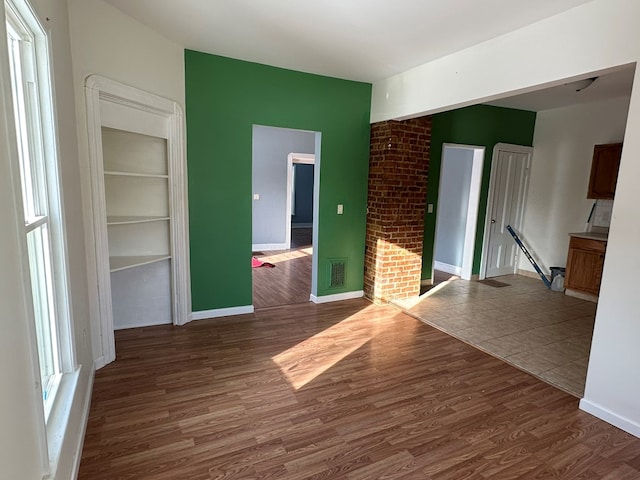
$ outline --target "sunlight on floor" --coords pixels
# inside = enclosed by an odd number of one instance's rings
[[[310,256],[313,254],[313,247],[309,247],[293,250],[285,251],[281,251],[272,255],[267,254],[258,258],[263,261],[275,264],[288,261],[299,258]]]
[[[448,285],[458,279],[460,278],[452,275],[451,279],[442,282],[430,289],[426,292],[424,294],[406,299],[396,300],[391,303],[397,304],[403,308],[409,308],[413,307],[419,303],[423,300],[435,294],[443,289]]]
[[[350,331],[348,336],[344,330],[349,330],[349,322],[356,315],[360,315],[375,307],[369,306],[325,330],[271,358],[279,367],[291,385],[297,390],[301,388],[337,364],[343,359],[386,330],[385,328],[374,323],[367,330]]]

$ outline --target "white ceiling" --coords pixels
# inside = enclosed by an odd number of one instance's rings
[[[579,91],[575,91],[582,86],[580,80],[576,81],[572,79],[561,85],[545,88],[528,93],[516,95],[487,103],[491,105],[534,111],[540,111],[619,97],[630,97],[632,88],[635,70],[635,65],[631,65],[603,74],[589,74],[584,77],[597,79],[587,87]]]
[[[104,0],[185,48],[301,71],[354,80],[373,82],[562,12],[591,0],[300,0]]]

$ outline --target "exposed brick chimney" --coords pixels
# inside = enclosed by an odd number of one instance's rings
[[[431,116],[402,121],[386,121],[371,125],[371,143],[368,188],[368,206],[365,255],[364,290],[366,296],[377,303],[385,303],[393,299],[402,299],[420,294],[420,285],[424,226],[424,218],[431,131]]]

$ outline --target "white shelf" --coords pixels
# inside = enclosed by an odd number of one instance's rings
[[[134,172],[116,171],[104,171],[104,175],[113,176],[139,177],[148,178],[163,178],[168,179],[168,174],[156,174],[138,173]]]
[[[160,221],[166,221],[170,219],[168,216],[107,216],[107,225],[117,225],[132,224],[153,222]]]
[[[145,256],[114,256],[109,258],[110,268],[110,272],[115,272],[162,261],[166,259],[170,259],[171,255],[149,255]]]

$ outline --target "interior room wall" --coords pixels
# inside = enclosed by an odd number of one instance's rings
[[[295,215],[292,216],[292,224],[307,226],[311,224],[313,220],[313,193],[314,165],[302,164],[295,164],[295,177],[294,181],[295,187]]]
[[[433,214],[425,213],[425,225],[422,264],[422,280],[430,279],[434,250],[436,213],[438,206],[439,184],[443,143],[450,143],[486,147],[482,177],[477,222],[475,249],[472,274],[479,273],[492,158],[493,150],[496,144],[500,142],[528,146],[532,144],[536,116],[534,112],[483,105],[473,106],[437,114],[432,116],[432,129],[427,191],[427,204],[434,204]]]
[[[429,114],[454,107],[472,104],[545,86],[559,85],[573,78],[588,78],[595,73],[640,61],[640,3],[635,0],[594,0],[555,16],[375,83],[372,98],[372,121]],[[640,81],[636,73],[631,99],[606,255],[584,397],[580,403],[582,408],[640,437],[640,404],[634,400],[640,397],[640,372],[628,366],[640,365],[640,351],[637,347],[640,331],[637,313],[640,309],[640,298],[637,294],[637,273],[640,269],[640,257],[637,247],[640,243],[640,211],[637,207],[637,180],[640,175]]]
[[[447,266],[461,269],[464,249],[464,240],[469,200],[469,188],[470,188],[474,154],[473,150],[453,147],[445,147],[441,168],[440,181],[439,207],[437,221],[434,259],[440,266],[436,265],[438,269]],[[456,270],[448,273],[459,274]]]
[[[18,206],[20,199],[10,183],[13,174],[18,174],[12,161],[1,161],[0,166],[0,220],[3,226],[0,230],[0,250],[2,254],[2,268],[0,272],[0,297],[2,301],[2,317],[12,321],[4,321],[0,338],[0,360],[5,367],[0,374],[0,380],[4,386],[0,398],[0,463],[2,478],[19,479],[42,478],[44,473],[42,458],[47,454],[42,451],[38,425],[42,423],[42,414],[36,401],[38,390],[33,386],[39,379],[35,341],[27,327],[26,299],[28,267],[24,255],[26,246],[18,243],[24,234],[24,219],[20,217]],[[57,474],[56,478],[72,478],[77,464],[90,395],[93,364],[90,336],[89,308],[80,176],[79,171],[78,148],[67,5],[66,0],[40,0],[32,3],[36,14],[49,33],[58,138],[59,175],[62,187],[66,234],[69,288],[71,293],[71,311],[77,364],[79,371],[75,395],[69,407],[69,418],[66,430],[61,433],[59,454],[53,466]],[[13,122],[9,85],[4,80],[8,66],[3,62],[7,55],[3,55],[0,105],[5,126]],[[16,158],[8,152],[15,147],[9,130],[4,127],[0,130],[0,148],[3,152],[3,159]],[[3,20],[0,35],[7,38]],[[4,2],[0,6],[0,15],[4,20]]]
[[[82,203],[78,203],[78,210],[82,204],[86,226],[86,240],[89,272],[88,279],[92,325],[92,342],[95,359],[103,356],[101,340],[99,336],[96,270],[93,231],[89,226],[93,213],[89,187],[90,183],[86,107],[84,86],[86,78],[92,74],[97,74],[175,101],[184,108],[184,71],[183,48],[167,39],[101,0],[68,0],[69,24],[71,39],[71,53],[73,61],[73,75],[72,84],[74,88],[77,121],[77,131],[82,187]]]
[[[254,125],[252,141],[252,192],[259,195],[259,200],[253,200],[252,209],[252,244],[270,244],[274,245],[286,243],[287,221],[286,214],[287,192],[288,157],[289,153],[302,153],[313,154],[315,147],[315,132],[297,130]]]
[[[320,169],[319,231],[315,254],[318,263],[317,296],[361,291],[363,287],[364,252],[369,144],[369,122],[371,85],[287,70],[187,50],[185,54],[186,84],[192,299],[194,312],[248,306],[252,304],[251,243],[252,168],[251,147],[252,126],[256,124],[321,132],[321,150],[316,149],[316,164]],[[330,289],[329,261],[333,258],[347,258],[345,287]],[[344,204],[344,214],[337,215],[337,204]]]
[[[543,271],[548,273],[550,266],[566,266],[569,241],[568,233],[585,231],[588,218],[595,200],[586,199],[594,145],[623,142],[630,99],[625,97],[538,112],[533,141],[533,154],[528,195],[524,216],[521,237]],[[519,268],[532,272],[536,272],[526,258],[521,258]]]

